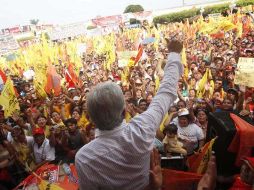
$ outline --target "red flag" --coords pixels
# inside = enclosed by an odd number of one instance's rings
[[[56,71],[55,67],[51,65],[50,65],[47,70],[47,80],[45,88],[45,92],[49,94],[53,91],[54,95],[58,96],[59,94],[60,96],[61,90],[61,78]]]
[[[139,45],[138,52],[137,56],[136,56],[134,64],[135,64],[139,61],[142,56],[143,52],[143,48],[142,45]]]
[[[68,67],[65,72],[65,78],[69,85],[68,84],[68,88],[75,88],[79,81],[78,77],[74,71],[73,66],[74,65],[70,63]]]
[[[1,69],[0,71],[0,84],[5,84],[6,80],[7,80],[7,76],[5,74]]]
[[[202,176],[198,174],[189,172],[179,171],[168,169],[164,169],[162,170],[163,176],[163,181],[162,190],[181,190],[179,189],[190,190],[194,188],[192,187],[196,187],[198,183]]]
[[[237,131],[229,147],[228,146],[228,151],[232,152],[237,153],[236,163],[235,164],[236,166],[240,166],[241,164],[241,160],[242,158],[247,156],[251,156],[252,150],[252,149],[254,146],[254,126],[245,121],[236,115],[231,113],[230,116],[233,120]]]

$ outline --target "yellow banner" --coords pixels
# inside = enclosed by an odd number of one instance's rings
[[[237,68],[235,74],[235,84],[238,84],[250,87],[254,87],[254,76],[253,78],[254,72],[254,58],[246,58],[240,57],[238,63]]]

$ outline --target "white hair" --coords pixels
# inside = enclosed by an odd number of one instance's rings
[[[87,99],[87,107],[88,113],[92,120],[95,124],[98,129],[103,130],[110,130],[117,126],[121,124],[123,120],[124,102],[124,97],[121,89],[116,83],[109,81],[99,84],[93,89],[90,92]]]

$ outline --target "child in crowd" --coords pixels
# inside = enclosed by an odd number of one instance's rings
[[[170,153],[168,154],[175,153],[181,154],[183,155],[187,155],[187,151],[183,148],[183,144],[182,143],[178,141],[177,130],[178,130],[176,125],[174,124],[169,124],[169,125],[165,127],[164,132],[166,135],[164,139],[163,140],[164,147],[165,151],[165,153]]]

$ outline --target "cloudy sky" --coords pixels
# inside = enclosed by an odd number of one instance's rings
[[[93,18],[97,16],[102,16],[120,14],[124,11],[125,7],[130,4],[139,4],[143,6],[145,10],[156,10],[169,8],[174,7],[182,6],[183,2],[184,1],[187,5],[204,2],[212,2],[217,0],[5,0],[1,0],[0,13],[0,28],[3,28],[18,25],[28,24],[30,19],[38,19],[44,23],[61,24],[84,21]]]

